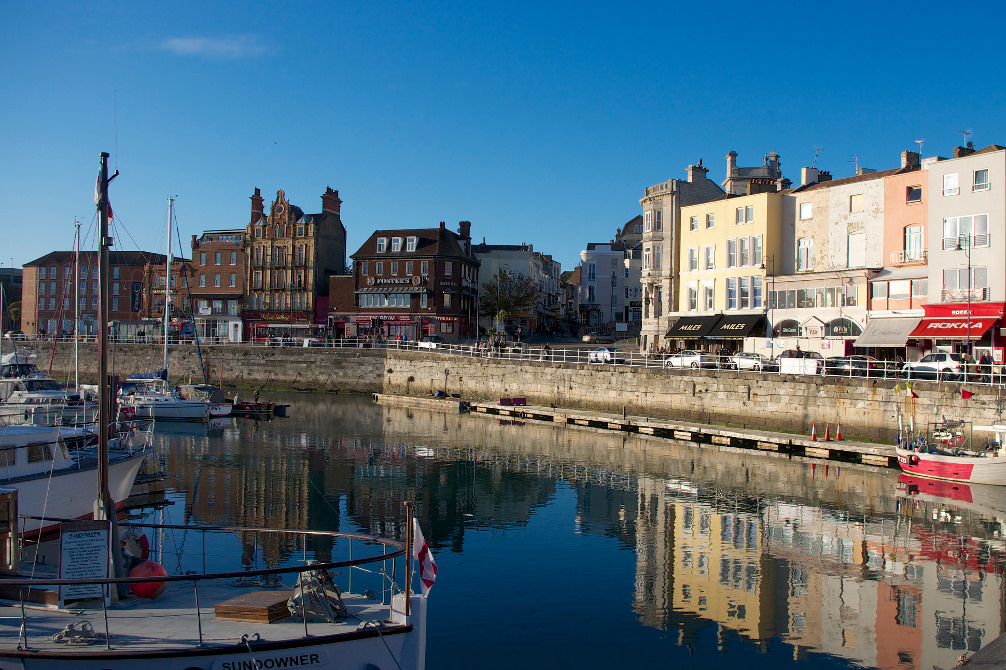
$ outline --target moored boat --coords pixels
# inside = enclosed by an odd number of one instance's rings
[[[917,476],[975,484],[1006,485],[1006,451],[1003,444],[1003,438],[1006,434],[1006,425],[996,424],[984,426],[976,426],[964,421],[945,419],[929,425],[928,430],[923,434],[899,438],[896,450],[899,465],[904,472]],[[973,438],[976,430],[982,438],[976,442]]]

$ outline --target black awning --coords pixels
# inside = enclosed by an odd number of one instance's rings
[[[666,335],[667,338],[674,339],[696,339],[705,337],[710,330],[715,326],[720,316],[711,316],[681,317],[671,326]]]
[[[756,331],[765,332],[765,318],[763,314],[724,314],[705,337],[713,339],[741,339],[749,336]]]

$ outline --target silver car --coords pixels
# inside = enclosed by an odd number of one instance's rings
[[[663,368],[716,368],[718,364],[717,356],[706,352],[695,350],[685,350],[668,356],[663,363]]]

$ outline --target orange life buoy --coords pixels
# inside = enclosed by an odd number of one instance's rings
[[[150,552],[150,545],[147,536],[134,528],[130,527],[125,530],[121,536],[121,540],[123,552],[129,555],[142,560],[148,560]]]

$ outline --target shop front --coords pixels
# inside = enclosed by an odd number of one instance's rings
[[[766,320],[764,314],[758,313],[756,314],[725,314],[719,317],[715,324],[706,335],[706,340],[715,348],[727,353],[742,350],[744,338],[753,337],[764,337],[766,330]]]
[[[709,316],[682,316],[670,327],[665,336],[678,349],[703,348],[706,337],[720,319],[719,314]]]
[[[912,332],[909,338],[919,340],[924,350],[932,350],[974,354],[979,351],[990,351],[995,364],[1004,364],[1003,338],[999,335],[1006,303],[974,303],[969,305],[958,304],[928,304],[924,306],[925,316]]]

